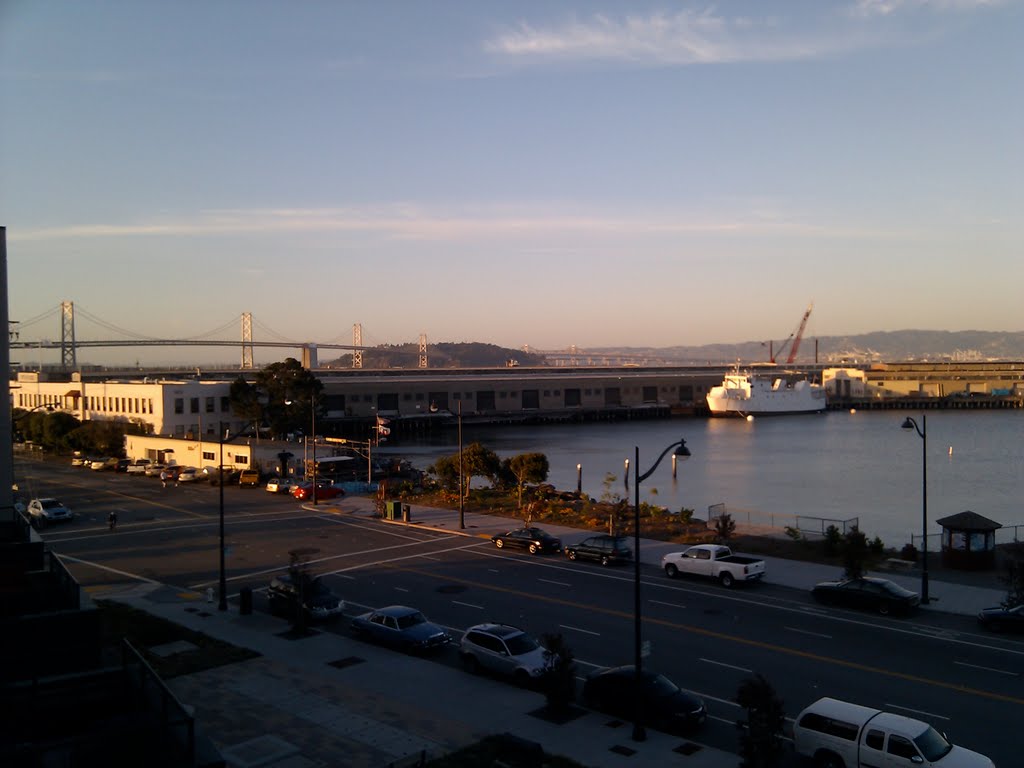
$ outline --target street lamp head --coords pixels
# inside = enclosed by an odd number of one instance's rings
[[[687,448],[685,439],[681,439],[678,446],[675,451],[674,455],[680,459],[683,460],[690,458],[692,454],[688,448]]]
[[[916,426],[913,420],[909,417],[907,417],[900,427],[905,430],[915,430]]]

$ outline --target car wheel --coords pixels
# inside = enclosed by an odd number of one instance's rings
[[[539,551],[539,547],[535,544],[531,543],[529,547],[529,553],[532,554],[537,554]]]
[[[670,578],[675,578],[678,574],[678,569],[676,565],[670,563],[665,566],[665,571],[666,575]]]
[[[719,574],[719,578],[720,582],[724,587],[729,588],[733,586],[734,582],[734,577],[729,571],[725,571]]]
[[[605,566],[609,565],[610,561],[609,557],[606,555],[602,555],[600,558],[600,565]]]
[[[998,620],[991,620],[983,625],[991,631],[995,633],[1000,633],[1003,629],[1003,624]]]
[[[477,674],[480,670],[480,665],[476,657],[471,654],[464,654],[462,657],[462,663],[465,670],[472,674]]]
[[[572,550],[568,550],[566,553],[569,560],[575,561],[577,558],[576,552]]]
[[[499,538],[495,540],[495,546],[499,549],[503,548],[504,544],[503,540]]]
[[[891,606],[889,602],[883,600],[878,604],[877,609],[879,614],[888,616],[891,612]]]

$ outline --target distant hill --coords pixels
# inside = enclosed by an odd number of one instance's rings
[[[946,331],[902,330],[843,336],[806,337],[802,340],[796,362],[813,363],[816,359],[822,363],[862,364],[872,362],[931,361],[1024,361],[1024,332]],[[576,350],[579,356],[607,356],[610,360],[620,355],[635,359],[646,358],[650,364],[713,365],[769,361],[770,348],[767,343],[752,341],[733,344],[712,344],[696,346],[648,347],[596,347]],[[492,368],[513,365],[532,367],[555,364],[542,355],[481,343],[443,343],[429,344],[427,351],[429,368]],[[386,345],[363,351],[363,367],[371,369],[416,368],[419,361],[419,349],[416,343]],[[352,356],[347,354],[334,360],[321,362],[326,367],[351,368]],[[778,362],[785,362],[789,351],[788,343],[780,353],[781,341],[771,346]]]
[[[1024,332],[946,331],[902,330],[842,336],[805,337],[800,344],[797,362],[814,362],[816,355],[819,362],[848,362],[852,363],[914,361],[1024,361]],[[697,346],[677,346],[665,348],[587,348],[586,353],[644,355],[682,364],[727,364],[738,360],[744,362],[769,361],[769,344],[757,341],[732,344],[713,344]],[[780,353],[781,341],[770,347],[776,356],[776,362],[784,362],[788,356],[789,345]]]
[[[509,349],[486,343],[442,343],[428,344],[427,350],[428,364],[430,369],[447,368],[485,368],[506,367],[511,365],[532,366],[542,366],[547,363],[542,355]],[[417,368],[419,361],[419,346],[413,343],[398,345],[385,345],[362,351],[363,367],[374,369],[399,368]],[[336,360],[320,363],[327,367],[352,368],[352,354],[346,354]]]

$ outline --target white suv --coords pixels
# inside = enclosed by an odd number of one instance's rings
[[[74,514],[70,509],[54,498],[36,498],[29,503],[27,510],[32,522],[37,526],[58,522],[73,520]]]
[[[466,669],[473,672],[485,669],[506,676],[511,676],[522,685],[541,675],[545,668],[545,649],[531,636],[519,629],[508,625],[492,623],[485,623],[470,627],[465,633],[460,643],[460,656]]]

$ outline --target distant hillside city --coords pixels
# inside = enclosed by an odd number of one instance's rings
[[[433,343],[428,346],[429,368],[487,368],[513,366],[534,367],[575,361],[579,364],[620,364],[624,360],[647,365],[710,365],[767,362],[774,356],[777,363],[784,363],[788,357],[790,339],[774,342],[753,341],[734,344],[711,344],[698,346],[569,348],[557,351],[514,350],[486,343]],[[881,362],[967,362],[1024,360],[1024,332],[946,331],[904,330],[845,336],[805,337],[801,341],[795,363],[862,365]],[[417,343],[387,345],[365,350],[362,355],[364,368],[408,368],[417,366],[419,351]],[[325,367],[348,368],[352,367],[352,356],[347,354],[331,361],[322,361]]]

